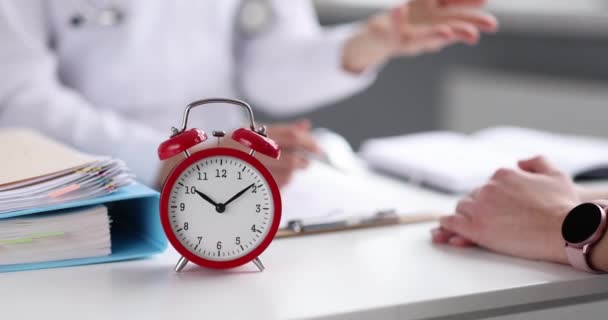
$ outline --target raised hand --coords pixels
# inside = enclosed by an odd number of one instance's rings
[[[347,71],[354,73],[359,73],[375,65],[379,65],[396,56],[412,56],[429,52],[436,52],[451,44],[464,43],[471,45],[478,42],[481,32],[496,32],[498,23],[495,17],[481,10],[485,0],[411,0],[389,11],[370,18],[366,24],[352,37],[345,44],[342,58],[343,68]]]

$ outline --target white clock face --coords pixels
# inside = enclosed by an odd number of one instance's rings
[[[232,156],[211,156],[195,162],[182,172],[175,182],[170,192],[168,207],[170,225],[178,241],[192,253],[207,260],[220,261],[234,260],[253,251],[265,238],[270,230],[275,212],[272,192],[268,183],[261,173],[250,164]]]

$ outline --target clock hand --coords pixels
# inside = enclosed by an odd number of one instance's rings
[[[231,198],[226,202],[222,205],[224,206],[228,206],[227,205],[235,200],[241,196],[247,191],[255,185],[253,182],[252,184],[247,187],[246,188],[242,190]]]
[[[219,205],[209,197],[201,192],[197,190],[195,190],[196,193],[205,200],[211,204],[216,207]]]

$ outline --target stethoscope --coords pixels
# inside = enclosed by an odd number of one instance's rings
[[[99,7],[88,0],[80,1],[76,0],[71,2],[77,8],[77,12],[69,18],[69,23],[73,28],[78,28],[89,24],[104,27],[112,27],[120,25],[124,19],[124,15],[123,11],[113,4],[101,7]]]
[[[69,23],[72,27],[77,28],[87,25],[93,25],[103,27],[116,27],[124,23],[125,17],[124,11],[122,10],[112,2],[107,5],[101,6],[97,6],[90,0],[74,0],[73,3],[77,10],[75,14],[70,17]],[[239,13],[237,17],[237,21],[240,31],[246,34],[254,34],[262,31],[269,25],[273,18],[271,4],[266,0],[242,0]]]

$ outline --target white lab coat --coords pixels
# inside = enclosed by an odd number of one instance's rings
[[[373,75],[353,76],[344,72],[340,65],[341,46],[352,31],[352,27],[320,28],[309,0],[271,0],[272,20],[264,30],[251,36],[244,37],[238,28],[239,1],[145,0],[114,1],[74,0],[0,0],[0,126],[30,126],[86,152],[110,155],[123,159],[146,184],[153,184],[160,164],[155,149],[170,133],[170,126],[180,126],[183,109],[191,101],[207,97],[241,97],[271,113],[285,115],[308,110],[363,89],[371,82]],[[193,111],[190,126],[197,126],[209,132],[213,130],[228,130],[244,124],[243,113],[234,107],[221,106]],[[86,6],[116,4],[126,18],[118,26],[106,27],[89,22],[75,28],[68,23],[82,8]]]

